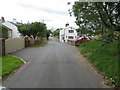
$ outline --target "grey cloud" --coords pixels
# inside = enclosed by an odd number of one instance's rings
[[[46,12],[52,14],[50,13],[55,14],[67,15],[67,12],[61,10],[57,10],[49,8],[43,7],[45,8],[42,8],[34,6],[27,4],[20,4],[18,5],[27,9],[34,9],[34,10]]]
[[[57,10],[53,9],[46,8],[42,8],[39,10],[44,11],[48,13],[59,14],[67,15],[65,14],[68,14],[64,11]]]

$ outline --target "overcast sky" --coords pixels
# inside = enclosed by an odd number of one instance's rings
[[[68,9],[71,7],[67,5],[67,2],[71,2],[74,3],[74,1],[79,1],[77,0],[2,0],[0,3],[0,16],[5,18],[5,20],[9,21],[13,21],[13,18],[17,19],[18,22],[21,22],[21,19],[23,23],[27,23],[28,21],[30,22],[41,21],[41,23],[44,19],[44,21],[47,25],[47,26],[49,29],[53,27],[58,28],[63,28],[67,22],[72,26],[76,28],[77,28],[76,24],[74,23],[75,19],[74,16],[72,17],[71,18],[68,12]]]

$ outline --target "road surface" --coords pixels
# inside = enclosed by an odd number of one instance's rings
[[[23,49],[14,53],[13,54],[27,61],[27,64],[25,65],[16,73],[3,82],[3,86],[5,86],[9,88],[100,88],[104,87],[104,85],[102,79],[96,72],[86,65],[85,64],[81,59],[83,59],[82,55],[81,57],[79,51],[73,46],[63,43],[61,43],[54,38],[51,38],[49,42],[45,46],[41,47],[31,47]]]

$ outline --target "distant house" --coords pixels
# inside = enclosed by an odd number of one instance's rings
[[[60,35],[59,33],[60,37],[59,35],[59,41],[62,42],[68,42],[68,40],[73,40],[77,38],[77,32],[74,28],[69,26],[69,24],[66,24],[65,28],[60,29]]]
[[[5,21],[3,17],[2,16],[1,22],[2,20],[2,25],[6,27],[7,29],[8,27],[8,38],[13,38],[20,37],[21,36],[18,30],[17,26],[8,21]]]
[[[17,26],[22,25],[23,25],[22,20],[20,21],[22,22],[16,22],[18,21],[14,18],[12,22],[9,22]]]

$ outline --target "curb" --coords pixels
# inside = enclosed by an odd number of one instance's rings
[[[21,58],[17,56],[11,55],[12,56],[18,58],[23,61],[24,64],[26,64],[26,61]],[[10,55],[9,53],[8,55]]]

